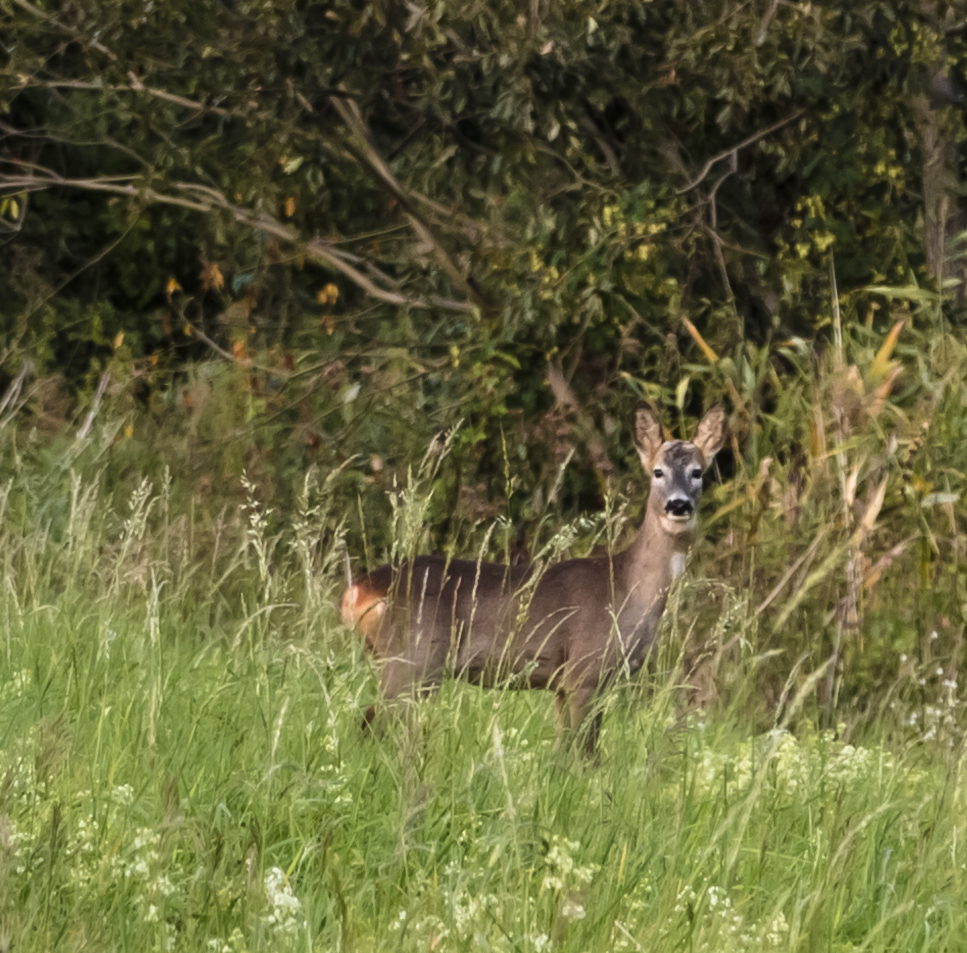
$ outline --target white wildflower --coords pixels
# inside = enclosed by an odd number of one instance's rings
[[[784,948],[788,937],[789,929],[788,924],[783,913],[780,911],[773,919],[764,937],[764,940],[767,946],[775,948]]]
[[[283,871],[277,867],[272,867],[265,876],[265,891],[270,910],[262,918],[262,923],[274,931],[287,935],[296,935],[305,927],[305,919],[301,916],[302,904],[294,894]]]
[[[566,920],[580,920],[585,918],[586,912],[583,905],[573,898],[567,898],[561,908],[561,916]]]
[[[123,784],[116,787],[112,790],[111,797],[114,802],[121,805],[129,805],[133,803],[135,794],[134,789],[130,784]]]
[[[573,855],[580,850],[580,842],[567,840],[554,835],[545,860],[548,869],[542,881],[542,889],[561,890],[567,884],[588,884],[599,869],[597,864],[581,865],[576,864]]]

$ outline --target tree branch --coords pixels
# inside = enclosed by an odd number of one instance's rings
[[[173,183],[172,188],[183,195],[173,195],[133,184],[133,177],[87,178],[74,179],[62,176],[49,169],[11,159],[3,159],[5,163],[30,167],[32,172],[20,175],[0,174],[0,193],[45,190],[55,186],[103,192],[135,199],[147,205],[154,204],[168,205],[208,214],[217,209],[228,212],[237,222],[262,233],[302,247],[308,257],[342,274],[368,295],[383,302],[405,308],[438,308],[461,313],[472,313],[476,308],[472,303],[435,296],[411,297],[391,289],[395,281],[379,272],[383,287],[347,261],[345,253],[336,251],[321,237],[307,242],[295,229],[264,213],[259,213],[231,204],[219,190],[195,183]]]
[[[84,36],[78,31],[74,30],[60,22],[58,19],[39,9],[25,0],[13,0],[14,3],[35,17],[50,22],[77,42],[97,50],[113,60],[117,59],[116,55],[94,38]]]
[[[242,114],[219,107],[210,105],[170,93],[162,89],[144,86],[132,71],[129,75],[130,85],[107,85],[77,80],[42,80],[34,78],[28,78],[22,83],[20,88],[34,88],[87,90],[101,92],[142,92],[154,97],[186,108],[198,113],[209,113],[223,117],[238,116]]]
[[[372,143],[371,138],[355,102],[347,98],[333,98],[331,102],[348,127],[353,140],[351,147],[360,151],[360,158],[388,187],[393,195],[403,207],[412,227],[420,239],[432,247],[436,260],[457,287],[478,305],[484,304],[481,296],[459,269],[428,222],[419,211],[408,192],[403,188]]]
[[[788,116],[766,128],[751,135],[737,144],[709,159],[705,164],[700,174],[690,183],[676,192],[680,195],[687,193],[699,185],[707,176],[715,164],[788,124],[801,116],[805,113],[806,109],[797,109]]]

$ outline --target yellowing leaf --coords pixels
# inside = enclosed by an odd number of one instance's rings
[[[124,340],[125,332],[122,330],[117,333],[113,343],[115,349],[120,348]]]
[[[172,296],[176,291],[179,292],[183,291],[182,287],[175,277],[169,277],[165,289],[166,296],[169,303],[171,302]]]
[[[132,437],[134,430],[133,424],[129,424],[125,427],[124,434],[126,438]]]
[[[686,396],[691,377],[687,374],[679,383],[676,388],[676,405],[679,410],[683,409]]]
[[[712,363],[717,363],[719,359],[718,355],[714,351],[707,343],[697,329],[687,318],[683,318],[683,322],[687,331],[706,357]]]
[[[737,496],[736,498],[719,508],[708,520],[706,525],[710,525],[725,516],[744,505],[747,501],[745,497]]]
[[[861,524],[867,532],[872,532],[875,526],[877,518],[883,505],[888,482],[888,477],[884,477],[874,492],[866,509],[862,518]]]
[[[290,218],[294,215],[296,208],[296,202],[294,196],[288,196],[285,201],[285,215]]]
[[[871,419],[875,419],[883,409],[897,379],[901,374],[903,370],[902,364],[898,362],[892,362],[892,369],[884,381],[877,386],[874,392],[874,398],[870,403],[868,410],[869,415]]]
[[[855,500],[856,489],[861,468],[862,462],[858,461],[853,465],[845,482],[844,493],[845,502],[847,506],[852,506]]]
[[[200,274],[203,290],[207,290],[211,289],[220,290],[224,288],[225,284],[225,280],[223,275],[217,262],[203,262],[203,267]]]
[[[339,297],[339,289],[334,283],[327,283],[317,294],[317,301],[321,304],[327,305],[336,303]]]
[[[884,342],[871,363],[869,371],[869,378],[873,381],[878,381],[886,376],[890,368],[890,358],[897,343],[899,335],[905,324],[904,319],[896,322],[884,341]]]

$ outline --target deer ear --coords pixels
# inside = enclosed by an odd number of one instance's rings
[[[660,425],[648,409],[642,408],[637,411],[635,425],[634,441],[643,466],[646,471],[650,470],[664,441]]]
[[[699,424],[694,438],[692,442],[702,455],[704,463],[708,465],[724,443],[727,431],[727,412],[724,405],[719,404],[708,411]]]

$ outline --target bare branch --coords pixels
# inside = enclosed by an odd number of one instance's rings
[[[416,202],[426,205],[439,215],[453,216],[444,207],[417,193],[412,194],[404,190],[374,146],[354,101],[339,90],[330,90],[331,101],[348,126],[354,142],[360,152],[353,151],[350,156],[357,161],[362,160],[387,186],[404,208],[410,226],[420,239],[431,248],[437,261],[457,287],[478,305],[483,303],[479,292],[460,270],[429,223],[416,206]],[[23,87],[120,92],[140,92],[191,110],[199,115],[207,113],[223,117],[245,118],[243,113],[185,98],[158,88],[146,87],[133,72],[129,72],[130,85],[105,85],[77,80],[40,80],[32,78],[25,81]],[[333,250],[313,248],[311,252],[344,274],[373,296],[391,303],[404,305],[409,299],[390,291],[390,297],[366,281],[365,277],[345,263],[337,264],[333,259],[344,254]],[[138,195],[153,202],[176,205],[199,211],[207,211],[205,207],[163,196],[150,190],[141,190]],[[444,298],[433,298],[431,302],[452,310],[472,310],[472,306]],[[458,230],[472,241],[478,241],[479,226],[462,222]],[[391,279],[367,264],[366,268],[381,285],[396,285]],[[47,16],[24,0],[14,0],[39,18]],[[102,190],[95,183],[104,179],[74,183],[91,190]],[[238,209],[213,194],[215,203],[236,213]],[[289,241],[299,241],[273,227],[267,231]],[[265,231],[263,224],[248,219],[247,224]],[[47,187],[37,182],[25,187],[34,190]],[[3,179],[0,183],[1,189],[7,180]],[[235,214],[238,221],[246,220]],[[55,184],[66,184],[66,180]]]
[[[191,335],[196,337],[223,358],[249,371],[258,371],[281,380],[288,380],[294,377],[295,373],[284,368],[272,367],[258,363],[247,357],[241,358],[220,346],[213,340],[196,324],[184,319],[186,325]]]
[[[131,182],[132,177],[94,178],[74,179],[62,176],[49,169],[31,166],[34,171],[20,175],[0,175],[0,192],[37,191],[57,186],[120,195],[148,204],[170,205],[208,214],[217,209],[228,212],[238,222],[259,232],[302,247],[308,257],[341,273],[371,297],[386,303],[406,308],[438,308],[463,313],[471,313],[476,309],[472,303],[435,296],[413,298],[391,289],[396,283],[388,276],[380,274],[380,285],[346,260],[346,253],[334,250],[324,239],[318,238],[306,242],[295,229],[264,213],[255,212],[230,203],[218,190],[196,183],[173,183],[173,188],[184,195],[170,195],[148,187],[139,188]],[[7,159],[8,163],[24,166],[29,164]]]
[[[102,375],[89,413],[84,424],[76,437],[75,444],[78,445],[85,439],[92,425],[100,406],[103,396],[110,381],[110,373],[106,370]]]
[[[592,463],[602,482],[613,472],[613,466],[593,420],[581,404],[565,377],[559,362],[549,360],[547,366],[548,385],[558,404],[565,411],[573,414],[578,433],[586,439]]]
[[[39,19],[45,20],[53,24],[63,32],[79,43],[85,44],[108,56],[111,60],[116,60],[117,56],[95,39],[83,36],[80,32],[72,29],[30,3],[26,0],[12,0],[15,4]]]
[[[761,22],[758,34],[755,41],[755,46],[759,47],[763,45],[766,39],[769,25],[774,16],[779,5],[779,0],[772,0],[769,10],[766,13]]]
[[[797,109],[788,116],[766,128],[755,133],[733,146],[708,160],[700,173],[693,181],[677,192],[679,195],[687,193],[699,185],[707,176],[715,164],[781,128],[803,115],[806,109]]]
[[[199,114],[208,113],[223,117],[239,116],[243,114],[173,94],[158,88],[144,86],[134,73],[129,73],[130,85],[107,85],[77,80],[41,80],[29,77],[20,88],[70,89],[103,92],[140,92],[191,110]]]
[[[705,225],[705,230],[711,239],[713,247],[716,263],[720,272],[726,294],[730,304],[735,308],[735,298],[732,290],[722,249],[723,242],[714,228]]]
[[[616,153],[592,119],[586,115],[582,115],[578,121],[579,127],[591,136],[600,150],[612,174],[616,177],[621,177],[621,167]]]
[[[348,127],[353,139],[353,146],[362,153],[360,157],[378,177],[387,185],[394,196],[401,203],[416,234],[433,249],[435,258],[457,287],[478,304],[483,303],[479,294],[459,269],[430,225],[418,210],[412,198],[399,182],[374,146],[356,103],[349,98],[333,98],[331,102]]]
[[[24,363],[18,375],[10,385],[0,402],[0,431],[2,431],[23,406],[27,398],[21,399],[20,397],[23,385],[28,373],[32,371],[32,365],[29,361]]]

